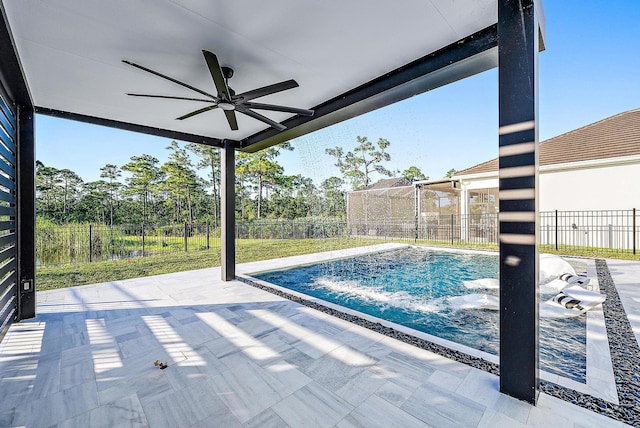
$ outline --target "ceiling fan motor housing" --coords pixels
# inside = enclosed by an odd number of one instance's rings
[[[234,71],[231,67],[223,66],[221,68],[223,76],[226,78],[224,79],[229,79],[233,77],[234,73]]]

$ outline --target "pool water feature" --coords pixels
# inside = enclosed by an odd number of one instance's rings
[[[251,275],[258,279],[318,298],[448,340],[496,355],[499,351],[499,311],[478,309],[459,309],[447,298],[478,293],[498,296],[498,290],[468,290],[461,281],[497,277],[499,272],[499,257],[493,254],[465,253],[438,251],[417,247],[407,247],[402,249],[369,254],[289,269]],[[554,319],[540,318],[540,369],[585,383],[586,371],[586,316],[576,318]]]

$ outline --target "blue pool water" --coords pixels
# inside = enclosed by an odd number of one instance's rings
[[[471,290],[464,287],[462,281],[497,277],[499,272],[499,260],[497,255],[487,254],[473,254],[436,251],[413,247],[371,254],[285,270],[254,275],[256,278],[427,333],[497,355],[499,351],[499,312],[494,310],[470,309],[458,310],[447,302],[446,298],[476,293],[497,295],[497,290]],[[540,319],[540,368],[584,383],[586,374],[586,316],[567,319]]]

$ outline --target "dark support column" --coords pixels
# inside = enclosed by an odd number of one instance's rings
[[[221,268],[223,282],[235,279],[235,161],[234,142],[225,140],[221,156],[221,169],[222,173],[221,182]]]
[[[500,267],[500,392],[535,405],[537,398],[538,372],[538,249],[537,192],[538,170],[537,95],[537,62],[539,29],[533,0],[499,0],[498,11],[499,73],[499,133]]]
[[[18,112],[17,122],[18,128],[16,181],[17,181],[16,215],[17,247],[17,269],[18,273],[17,284],[19,288],[18,295],[18,309],[17,320],[27,319],[35,317],[36,309],[35,274],[35,163],[34,109],[18,106]]]

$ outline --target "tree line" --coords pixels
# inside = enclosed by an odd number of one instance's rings
[[[119,166],[109,163],[100,168],[100,180],[86,182],[71,169],[58,169],[36,161],[36,183],[37,215],[57,223],[87,222],[111,225],[126,224],[147,224],[162,225],[180,223],[208,222],[215,227],[220,221],[220,152],[218,148],[191,143],[182,146],[173,140],[166,148],[170,153],[167,161],[161,164],[157,158],[147,154],[132,156],[129,162]],[[361,189],[371,184],[374,176],[401,176],[411,180],[429,179],[417,167],[411,166],[402,172],[389,170],[383,165],[391,159],[386,150],[391,143],[381,137],[375,145],[365,137],[358,137],[355,149],[347,152],[341,147],[325,150],[334,159],[341,176],[332,176],[316,186],[312,179],[301,175],[287,175],[278,158],[282,151],[294,150],[289,141],[255,153],[238,152],[236,156],[236,217],[244,220],[265,218],[346,217],[346,188]],[[199,169],[207,174],[198,174]]]

